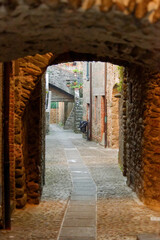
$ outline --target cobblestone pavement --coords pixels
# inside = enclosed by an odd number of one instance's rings
[[[37,206],[33,205],[29,205],[23,210],[16,210],[12,217],[12,231],[0,231],[0,240],[12,239],[19,240],[35,240],[37,239],[44,240],[48,239],[53,240],[57,239],[60,228],[68,201],[72,187],[71,182],[68,166],[63,148],[61,148],[61,145],[57,139],[57,136],[59,128],[57,128],[57,132],[53,131],[47,136],[46,143],[47,148],[46,155],[46,184],[43,190],[43,194],[41,203]]]
[[[64,131],[64,135],[67,135],[70,140],[78,150],[84,162],[88,167],[97,186],[98,195],[97,206],[97,240],[136,240],[136,235],[143,233],[156,233],[160,232],[160,222],[155,221],[151,221],[151,217],[159,217],[160,213],[150,210],[140,202],[130,189],[126,185],[126,179],[122,175],[117,162],[117,150],[105,149],[101,146],[93,142],[86,141],[85,139],[82,139],[80,134],[75,134],[68,131]],[[47,146],[46,179],[46,186],[44,187],[42,201],[40,205],[36,206],[32,206],[28,205],[24,210],[16,210],[12,219],[12,231],[0,231],[0,239],[5,240],[5,239],[28,240],[45,239],[56,240],[57,238],[64,215],[72,187],[70,175],[63,147],[61,141],[57,140],[57,136],[59,135],[63,136],[61,128],[56,128],[56,132],[53,130],[49,136],[47,136]],[[67,141],[65,143],[67,147]]]
[[[159,217],[160,213],[153,211],[149,209],[140,202],[136,196],[126,184],[126,178],[122,176],[121,170],[118,165],[118,151],[111,149],[105,149],[101,146],[95,143],[91,142],[87,142],[83,139],[81,140],[75,140],[74,143],[77,147],[85,163],[88,167],[95,182],[97,186],[97,193],[98,197],[97,204],[97,240],[137,240],[136,235],[144,233],[160,233],[160,222],[155,221],[151,221],[151,217]]]

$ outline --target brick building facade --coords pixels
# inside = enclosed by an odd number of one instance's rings
[[[115,65],[107,63],[107,64],[98,62],[100,63],[92,62],[94,63],[84,63],[84,79],[83,110],[84,114],[83,119],[91,122],[92,126],[92,131],[91,135],[93,140],[98,142],[103,145],[114,148],[118,148],[119,134],[119,118],[118,107],[119,103],[118,99],[113,96],[118,92],[116,83],[119,83],[118,67]],[[92,121],[90,121],[90,112],[92,108]],[[92,105],[90,100],[90,99],[92,99]]]

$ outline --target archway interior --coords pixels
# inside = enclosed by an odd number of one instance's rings
[[[9,95],[9,121],[10,171],[11,199],[20,207],[26,204],[28,196],[34,194],[33,202],[38,204],[44,180],[43,171],[44,150],[41,143],[41,136],[36,132],[41,128],[41,135],[44,136],[43,122],[44,117],[40,107],[44,101],[44,82],[40,80],[48,66],[69,61],[103,61],[125,66],[125,72],[123,84],[122,127],[121,131],[123,142],[122,146],[123,172],[127,177],[127,182],[146,204],[157,207],[159,206],[160,195],[157,191],[159,184],[158,166],[159,162],[159,98],[159,66],[160,58],[159,35],[160,31],[159,12],[159,2],[145,1],[138,2],[134,1],[108,1],[104,2],[84,1],[71,1],[63,3],[57,2],[53,5],[50,1],[24,3],[15,0],[12,4],[1,3],[2,16],[0,30],[1,34],[0,45],[1,53],[0,60],[4,62],[0,66],[2,85],[1,92],[6,81],[10,83]],[[12,69],[7,67],[7,61],[11,61]],[[33,113],[26,123],[30,111]],[[26,133],[26,129],[32,129],[30,133]],[[33,122],[37,127],[32,130]],[[1,105],[6,100],[2,98]],[[34,149],[33,143],[37,145]],[[41,152],[43,152],[43,156],[41,159]]]

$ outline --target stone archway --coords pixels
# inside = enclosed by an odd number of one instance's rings
[[[10,124],[10,135],[12,136],[14,131],[14,137],[10,139],[10,145],[15,147],[10,149],[10,158],[11,166],[10,170],[11,178],[11,197],[14,202],[16,198],[16,206],[19,208],[23,207],[26,203],[27,199],[31,198],[30,202],[38,203],[39,201],[41,189],[41,176],[35,176],[29,179],[29,175],[34,175],[33,172],[39,174],[38,170],[40,163],[36,164],[37,159],[33,157],[33,154],[38,149],[32,149],[33,153],[30,153],[30,160],[28,154],[26,155],[27,148],[29,144],[25,134],[29,134],[26,128],[28,118],[26,122],[24,115],[28,106],[33,105],[30,108],[30,121],[34,121],[30,125],[31,129],[35,124],[35,130],[38,123],[38,121],[32,113],[39,109],[37,104],[37,108],[34,108],[34,101],[31,99],[34,94],[36,99],[37,91],[40,91],[39,83],[42,75],[45,71],[47,67],[53,60],[53,54],[49,53],[44,55],[38,55],[38,54],[33,57],[27,56],[29,57],[22,58],[12,62],[13,70],[11,81],[10,90],[10,96],[11,100],[10,105],[10,122],[12,123],[12,127]],[[33,165],[32,170],[28,170],[28,161],[30,165]],[[31,179],[35,179],[35,185],[33,180]],[[40,101],[35,103],[40,104]],[[29,193],[30,197],[27,196]],[[32,199],[32,194],[34,197]],[[39,118],[39,114],[37,117]]]
[[[1,16],[1,25],[0,30],[1,34],[0,45],[1,54],[0,57],[1,62],[21,58],[13,63],[14,68],[11,86],[11,99],[12,107],[10,110],[10,115],[15,116],[11,123],[15,125],[15,136],[10,142],[14,147],[14,152],[12,148],[11,156],[13,163],[11,171],[13,176],[16,175],[17,187],[13,192],[17,192],[17,202],[20,201],[20,207],[25,204],[26,196],[23,196],[26,192],[25,188],[20,190],[25,183],[25,178],[22,143],[22,117],[32,94],[36,87],[40,77],[43,73],[48,65],[69,61],[79,60],[98,61],[110,62],[122,65],[128,68],[127,84],[126,89],[127,94],[124,100],[128,102],[125,108],[126,118],[124,122],[129,119],[125,126],[125,132],[126,136],[125,145],[126,156],[127,160],[126,173],[128,179],[128,183],[138,194],[147,203],[151,202],[159,205],[160,199],[160,192],[156,193],[160,182],[157,171],[157,164],[159,152],[158,135],[160,118],[158,112],[159,104],[157,92],[159,88],[159,72],[160,54],[159,38],[160,32],[160,2],[147,0],[137,1],[130,0],[126,1],[115,0],[97,1],[88,0],[80,1],[79,0],[62,2],[46,0],[42,1],[15,1],[11,1],[8,5],[3,1],[0,6]],[[148,134],[153,129],[154,135],[150,144]],[[18,166],[15,172],[15,162]],[[13,127],[9,130],[13,133]],[[39,53],[34,56],[27,56]],[[44,54],[52,51],[54,55],[52,53]],[[139,95],[136,93],[140,91]]]
[[[7,61],[23,57],[27,55],[44,54],[48,52],[53,52],[56,56],[56,62],[68,61],[69,59],[90,60],[97,60],[116,63],[120,65],[127,65],[130,63],[151,68],[158,69],[160,60],[160,48],[159,44],[160,26],[160,2],[157,0],[104,0],[100,1],[88,0],[78,0],[56,1],[49,0],[37,1],[33,0],[29,1],[10,0],[8,4],[3,0],[0,7],[1,14],[0,27],[1,36],[0,43],[0,61]]]
[[[160,84],[159,79],[159,74],[154,73],[144,69],[135,67],[126,69],[125,90],[127,92],[124,96],[126,116],[125,119],[126,123],[123,134],[125,135],[125,158],[127,181],[132,188],[147,205],[159,207],[159,193],[157,190],[159,186],[158,158],[159,154],[158,140],[159,136],[158,132],[159,126],[159,102],[158,97]],[[36,181],[32,180],[26,181],[28,175],[32,175],[32,171],[27,172],[26,166],[24,162],[24,138],[23,117],[27,106],[32,97],[36,96],[36,87],[47,66],[54,62],[54,58],[53,54],[47,54],[42,56],[38,55],[34,57],[26,57],[18,60],[18,62],[13,62],[14,68],[15,96],[15,146],[16,179],[17,183],[16,185],[15,194],[17,201],[17,207],[22,207],[25,205],[27,198],[27,194],[29,191],[29,202],[34,203],[38,203],[40,199],[41,189],[41,178],[39,170],[39,165],[36,165],[37,161],[32,157],[33,162],[28,163],[34,166],[32,170],[37,173]],[[152,139],[151,143],[149,143],[150,139],[149,135],[152,130],[151,140]],[[41,59],[38,66],[37,58]]]

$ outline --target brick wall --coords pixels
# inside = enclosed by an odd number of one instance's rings
[[[118,104],[119,100],[113,96],[118,92],[114,89],[115,84],[119,82],[118,70],[117,66],[109,63],[106,64],[97,62],[92,64],[92,86],[93,90],[92,95],[92,139],[95,141],[100,143],[104,145],[104,117],[105,111],[104,107],[105,103],[104,96],[105,98],[105,80],[106,82],[106,86],[107,118],[107,143],[108,147],[114,148],[118,148],[119,132],[119,117]],[[83,119],[86,120],[88,119],[88,105],[90,102],[90,81],[85,80],[86,72],[86,64],[84,64],[84,69],[83,73],[84,77],[83,98]],[[106,77],[105,74],[105,69],[106,71]]]

